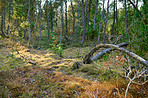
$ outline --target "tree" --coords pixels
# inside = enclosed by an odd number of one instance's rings
[[[29,42],[29,47],[27,48],[31,48],[30,44],[31,42],[31,29],[30,24],[31,26],[29,18],[30,10],[30,0],[28,0],[28,11],[27,20],[29,24],[29,29],[28,27],[29,33],[29,39],[28,44]]]
[[[103,6],[101,18],[100,23],[98,36],[98,40],[97,42],[99,45],[100,37],[100,33],[102,25],[102,21],[104,13],[104,4],[105,0],[103,0]]]
[[[103,43],[105,43],[106,30],[107,23],[108,19],[109,9],[109,0],[108,0],[107,7],[107,12],[105,24],[104,30],[104,34]]]
[[[47,23],[48,35],[48,43],[50,46],[50,34],[49,21],[49,12],[48,8],[49,8],[48,0],[46,0],[47,8]]]
[[[83,29],[82,38],[82,42],[81,42],[83,45],[85,38],[85,11],[84,4],[84,0],[82,0],[82,21]]]

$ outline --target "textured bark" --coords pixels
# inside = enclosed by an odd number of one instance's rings
[[[112,36],[113,34],[115,21],[115,0],[114,1],[114,9],[112,10],[114,10],[113,23],[111,33]]]
[[[47,23],[48,35],[48,43],[50,46],[50,34],[49,21],[49,14],[48,10],[49,12],[48,8],[49,8],[48,4],[48,0],[46,0],[47,8]]]
[[[99,29],[98,39],[97,43],[99,44],[100,38],[100,33],[102,25],[102,21],[104,13],[104,4],[105,0],[103,0],[103,8],[101,18]]]
[[[121,51],[127,54],[140,62],[148,67],[148,61],[147,61],[134,53],[129,51],[128,50],[124,48],[120,48],[119,46],[111,44],[101,44],[99,45],[98,45],[95,47],[84,57],[83,62],[84,64],[88,64],[91,63],[91,59],[90,58],[92,57],[93,53],[95,53],[98,49],[102,47],[106,48],[110,48],[109,47],[116,49],[115,50]]]
[[[10,24],[11,14],[11,7],[12,1],[10,0],[9,3],[9,13],[8,22],[7,33],[8,35],[9,29],[10,25],[9,27]]]
[[[105,24],[104,30],[104,34],[103,43],[105,43],[106,31],[107,24],[109,11],[109,0],[108,0],[107,7],[107,14]]]
[[[117,4],[117,0],[116,1],[116,30],[118,36],[118,17]]]
[[[28,6],[29,4],[28,13],[27,20],[29,24],[29,36],[28,44],[29,44],[28,48],[31,48],[30,44],[31,42],[31,27],[30,26],[31,26],[29,18],[30,8],[30,0],[28,0]]]
[[[51,13],[50,11],[51,21],[51,33],[53,33],[53,12],[52,1],[50,0],[51,11],[50,9]]]
[[[96,2],[96,6],[95,11],[94,20],[93,29],[95,30],[96,17],[98,5],[98,0]]]
[[[63,33],[64,37],[66,37],[64,33],[64,27],[63,14],[63,0],[60,0],[61,6],[61,27],[62,29],[60,33],[60,45],[62,42],[62,35]]]
[[[106,49],[100,52],[91,58],[92,61],[96,61],[97,60],[104,55],[104,54],[109,53],[114,50],[113,48],[110,48]],[[128,44],[124,42],[124,43],[117,44],[117,46],[121,47],[125,46],[129,45]]]
[[[91,0],[89,0],[89,7],[87,19],[87,31],[85,32],[88,32],[89,27],[90,15],[91,4]]]
[[[83,28],[82,41],[81,43],[83,44],[85,39],[85,11],[84,4],[84,0],[82,0],[82,22]]]
[[[39,5],[39,27],[40,31],[38,32],[40,32],[39,43],[38,47],[40,50],[41,46],[41,43],[40,45],[41,41],[41,0],[40,0]]]
[[[71,0],[71,4],[73,17],[73,36],[75,32],[75,13],[73,5],[72,0]]]
[[[66,33],[65,31],[66,35],[68,33],[67,20],[67,0],[65,2],[65,21]]]

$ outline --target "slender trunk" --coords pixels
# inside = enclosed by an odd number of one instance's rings
[[[82,41],[81,43],[83,44],[85,39],[85,12],[84,14],[85,10],[84,5],[84,0],[82,0],[82,19],[83,23],[82,21],[83,28]]]
[[[141,17],[143,16],[141,13],[131,0],[127,0],[131,3],[129,4],[133,4],[131,5],[137,10]]]
[[[75,13],[73,5],[72,0],[71,1],[72,10],[73,18],[73,36],[75,32]]]
[[[127,14],[127,9],[126,0],[125,1],[125,11],[126,23],[126,31],[128,27],[128,23]]]
[[[87,19],[87,33],[89,28],[90,15],[91,4],[91,0],[89,0],[89,7]]]
[[[63,14],[63,0],[60,0],[61,4],[61,27],[62,29],[60,35],[60,45],[62,42],[62,34],[63,34],[65,38],[64,31],[64,27]]]
[[[105,0],[103,0],[103,8],[101,18],[99,29],[98,39],[97,43],[99,44],[100,38],[100,33],[102,25],[102,20],[104,13],[104,6]]]
[[[85,18],[87,14],[87,0],[85,2]]]
[[[30,47],[31,39],[31,29],[30,24],[31,26],[29,19],[30,7],[30,0],[28,0],[28,6],[29,4],[28,13],[27,19],[29,24],[29,42],[28,40],[29,44],[28,42],[29,46],[28,48],[32,48]]]
[[[49,9],[48,11],[49,5],[48,4],[48,0],[46,0],[47,8],[47,23],[48,35],[48,43],[50,46],[50,34],[49,21],[49,11],[48,13]]]
[[[117,0],[116,1],[116,30],[118,36],[118,17],[117,4]]]
[[[51,12],[50,11],[51,21],[51,33],[53,33],[53,12],[52,1],[50,0]]]
[[[8,22],[7,33],[8,35],[9,29],[10,22],[11,14],[11,0],[9,2],[9,15]]]
[[[4,27],[3,22],[4,22],[3,19],[4,15],[3,14],[3,10],[2,10],[1,23],[1,29],[2,35],[1,33],[2,37],[6,37],[5,33],[3,29],[3,25]]]
[[[114,28],[115,20],[115,0],[114,1],[114,9],[112,10],[114,10],[113,23],[112,28],[111,35],[113,35]]]
[[[94,20],[93,29],[95,30],[96,17],[98,5],[98,0],[97,0],[96,5],[95,11]]]
[[[35,0],[33,0],[33,6],[32,13],[33,15],[32,20],[35,25]],[[32,29],[34,37],[34,42],[33,47],[36,48],[37,47],[36,42],[36,37],[35,26],[33,26],[33,29]]]
[[[4,9],[4,13],[3,20],[3,30],[5,33],[5,23],[6,15],[6,11],[5,10],[7,9]]]
[[[41,0],[40,0],[39,5],[39,26],[40,32],[39,43],[38,47],[40,50],[41,46]]]
[[[67,20],[67,0],[65,2],[65,21],[66,31],[66,35],[68,33]]]
[[[105,24],[104,30],[104,34],[103,43],[105,43],[106,30],[108,18],[109,10],[109,0],[108,0],[107,7],[107,14]]]

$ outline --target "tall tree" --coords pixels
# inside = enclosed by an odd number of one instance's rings
[[[67,17],[67,0],[65,0],[65,23],[66,31],[66,35],[68,33],[68,29],[67,24],[68,26]]]
[[[89,7],[87,19],[87,31],[88,33],[90,19],[90,14],[91,4],[91,0],[89,0]]]
[[[83,44],[85,39],[85,11],[84,4],[84,0],[82,0],[82,22],[83,28],[82,41],[81,43]]]
[[[64,32],[64,27],[63,14],[63,0],[60,0],[61,6],[61,26],[60,39],[60,45],[62,42],[62,33],[65,37]]]
[[[113,19],[113,23],[111,31],[111,35],[113,35],[114,28],[115,20],[115,7],[116,3],[115,5],[115,0],[114,1],[114,6],[113,10],[114,12]]]
[[[71,0],[71,4],[73,17],[73,36],[75,32],[75,13],[73,5],[72,0]]]
[[[96,2],[96,6],[95,10],[94,19],[93,29],[95,30],[96,17],[98,6],[98,0]]]
[[[29,47],[27,48],[31,48],[30,44],[31,42],[31,29],[30,24],[31,26],[29,18],[30,10],[30,0],[28,0],[28,11],[27,20],[29,24],[29,42],[28,40]]]
[[[102,21],[104,13],[104,6],[105,0],[103,0],[103,6],[101,18],[100,23],[98,36],[98,40],[97,42],[99,45],[100,37],[100,33],[102,25]]]
[[[39,2],[39,26],[40,32],[39,30],[40,34],[39,41],[38,49],[42,48],[41,47],[41,0]]]
[[[48,35],[48,43],[50,46],[50,34],[49,21],[49,9],[48,11],[49,7],[48,0],[46,0],[47,8],[47,23]]]
[[[105,43],[106,31],[107,24],[108,20],[109,8],[109,0],[108,0],[107,5],[107,12],[105,24],[104,30],[104,34],[103,43]]]
[[[117,4],[117,0],[116,1],[116,30],[118,36],[118,17]]]

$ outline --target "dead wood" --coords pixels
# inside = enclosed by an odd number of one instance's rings
[[[148,61],[147,61],[141,57],[132,52],[131,52],[124,48],[120,48],[119,46],[112,44],[102,44],[98,45],[95,47],[84,57],[83,62],[85,64],[90,64],[92,60],[90,59],[93,55],[93,53],[95,53],[98,49],[102,47],[107,48],[115,49],[116,50],[121,51],[127,54],[135,59],[148,67]]]
[[[109,48],[107,49],[102,51],[97,54],[90,59],[93,61],[95,61],[104,55],[104,54],[109,53],[114,50],[116,49]],[[116,45],[120,47],[121,47],[129,45],[128,44],[124,42]]]

